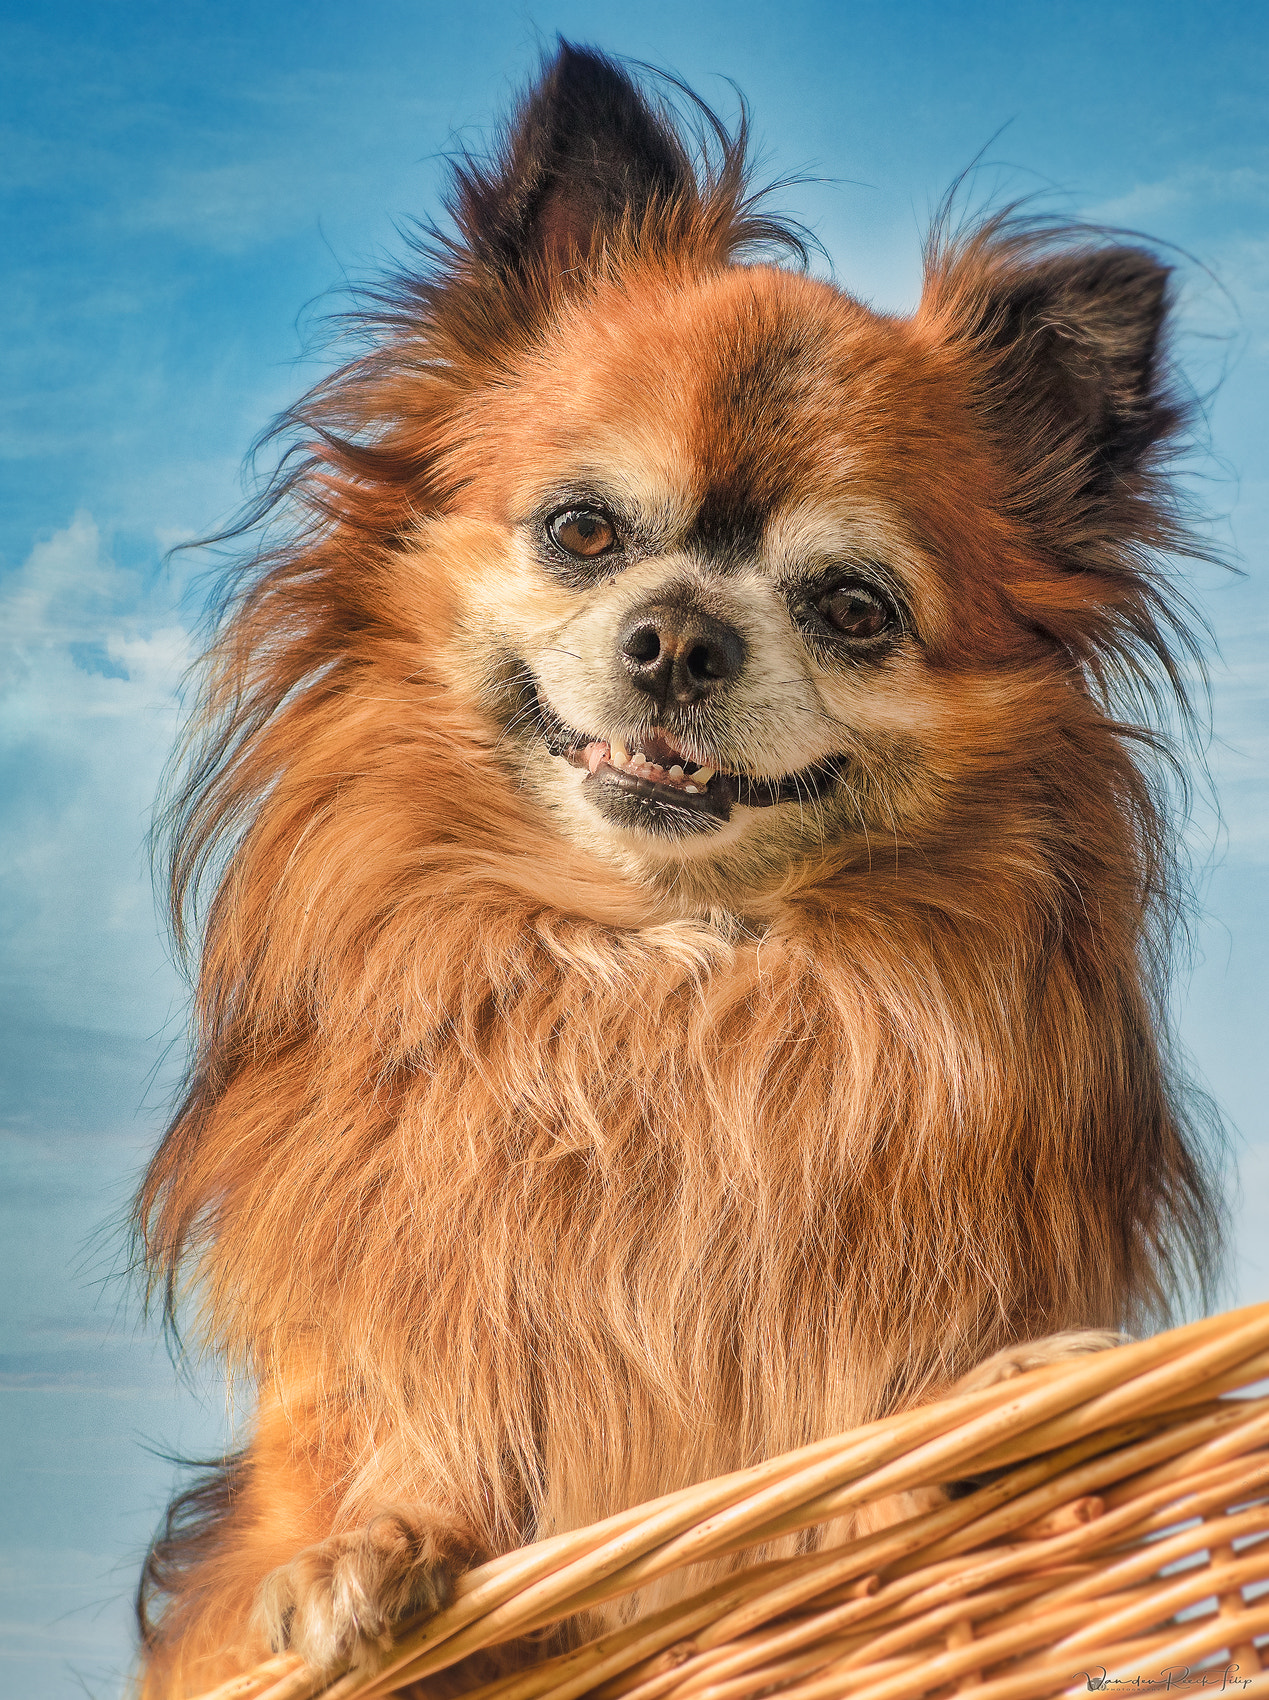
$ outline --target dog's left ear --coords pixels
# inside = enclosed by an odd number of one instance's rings
[[[670,123],[650,105],[624,70],[601,53],[562,42],[556,56],[520,105],[496,161],[487,167],[468,162],[458,168],[454,213],[475,266],[505,283],[540,278],[548,283],[593,260],[605,241],[623,230],[637,232],[653,205],[667,206],[697,190],[691,162]]]
[[[1119,246],[1028,253],[1026,240],[995,242],[989,236],[963,250],[933,282],[940,315],[950,311],[956,337],[969,339],[974,404],[1013,471],[1012,505],[1026,516],[1052,556],[1071,565],[1113,565],[1110,549],[1135,539],[1154,542],[1158,515],[1152,505],[1155,452],[1183,423],[1182,411],[1167,391],[1160,346],[1168,309],[1168,269],[1144,249]]]

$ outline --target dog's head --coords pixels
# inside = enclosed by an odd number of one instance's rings
[[[931,244],[923,302],[911,318],[882,315],[801,270],[753,260],[763,244],[799,245],[745,196],[743,145],[716,131],[714,154],[694,164],[681,129],[602,56],[564,47],[519,112],[491,165],[461,164],[453,208],[458,234],[396,293],[378,349],[319,390],[299,416],[322,429],[318,485],[329,532],[291,574],[292,585],[337,578],[358,639],[390,623],[417,664],[484,719],[502,785],[521,792],[570,843],[700,907],[785,888],[828,862],[938,858],[940,845],[993,841],[1005,860],[1014,836],[1099,800],[1087,792],[1089,729],[1105,725],[1108,679],[1166,656],[1159,594],[1142,551],[1171,538],[1156,454],[1178,425],[1158,372],[1167,272],[1148,252],[1002,220]],[[379,552],[358,589],[356,550]]]
[[[772,265],[732,263],[759,221],[739,195],[734,152],[704,181],[677,134],[608,61],[566,47],[519,115],[497,166],[462,176],[463,270],[437,298],[439,323],[478,317],[493,344],[439,459],[453,496],[420,545],[449,567],[459,616],[446,653],[456,674],[504,729],[509,776],[532,791],[569,837],[645,875],[722,897],[838,852],[866,854],[937,837],[967,799],[996,813],[1018,770],[1056,761],[1070,723],[1088,721],[1100,657],[1150,615],[1150,585],[1126,567],[1125,550],[1158,523],[1150,498],[1150,452],[1176,425],[1156,372],[1167,273],[1139,249],[1051,243],[1011,226],[933,248],[923,306],[910,320],[877,314],[830,285]]]

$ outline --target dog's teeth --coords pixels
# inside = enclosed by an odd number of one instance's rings
[[[693,783],[700,787],[705,787],[714,776],[717,770],[707,766],[702,766],[695,770],[692,776]]]
[[[610,760],[613,765],[619,767],[626,767],[630,761],[630,752],[624,742],[620,738],[611,740],[610,747]]]
[[[669,769],[669,777],[675,781],[681,781],[684,777],[684,770],[681,766],[676,764]]]
[[[684,788],[687,793],[692,794],[698,794],[699,788],[695,784],[687,783]]]
[[[637,767],[641,767],[647,765],[647,758],[644,751],[640,750],[635,752],[632,758],[632,764]]]

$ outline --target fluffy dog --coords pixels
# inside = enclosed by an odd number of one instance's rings
[[[699,107],[677,120],[605,57],[564,46],[521,106],[492,161],[456,167],[449,228],[364,313],[369,345],[287,416],[299,446],[265,499],[273,534],[227,600],[172,831],[176,916],[205,888],[195,1054],[186,1096],[146,1177],[137,1212],[155,1278],[194,1307],[203,1338],[259,1390],[247,1448],[175,1505],[148,1561],[142,1609],[152,1693],[190,1693],[286,1643],[333,1662],[440,1599],[455,1568],[931,1397],[997,1353],[988,1376],[1092,1342],[1041,1337],[1148,1323],[1211,1253],[1216,1208],[1169,1060],[1162,1011],[1171,840],[1150,709],[1180,685],[1194,628],[1160,561],[1187,541],[1167,471],[1183,420],[1163,360],[1168,271],[1141,247],[1004,218],[930,240],[922,303],[910,319],[881,315],[806,272],[803,244],[748,189],[744,144]]]

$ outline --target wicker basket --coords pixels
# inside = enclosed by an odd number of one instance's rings
[[[1259,1305],[901,1414],[509,1554],[462,1576],[447,1610],[403,1631],[376,1667],[318,1675],[287,1654],[221,1686],[207,1700],[378,1700],[471,1654],[542,1628],[683,1567],[824,1522],[906,1489],[988,1474],[988,1484],[927,1514],[812,1553],[735,1571],[714,1587],[559,1657],[472,1691],[481,1700],[739,1700],[774,1691],[791,1700],[907,1700],[972,1690],[976,1700],[1012,1700],[1123,1687],[1269,1694],[1269,1400],[1244,1391],[1269,1375],[1269,1305]]]

